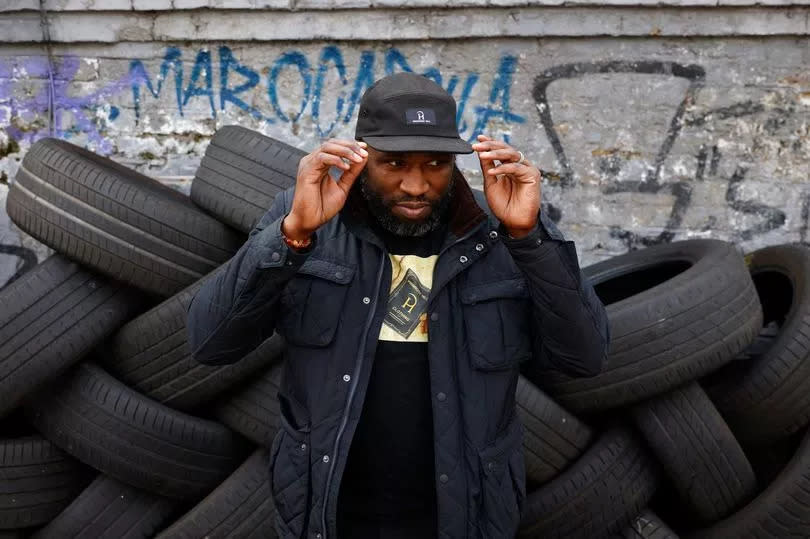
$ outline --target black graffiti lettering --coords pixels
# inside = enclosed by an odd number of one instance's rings
[[[683,65],[673,62],[649,61],[611,61],[607,62],[588,62],[559,65],[546,70],[535,78],[533,92],[541,122],[562,170],[560,181],[562,187],[570,187],[573,183],[573,170],[564,150],[555,128],[547,95],[547,87],[555,81],[568,78],[579,78],[590,74],[623,73],[668,75],[685,78],[689,81],[689,86],[672,119],[665,139],[658,151],[648,181],[657,183],[661,167],[668,154],[683,124],[684,111],[689,104],[693,103],[698,89],[702,86],[705,78],[705,72],[702,67],[695,65]]]
[[[751,200],[744,200],[740,198],[740,185],[744,178],[748,169],[739,165],[728,181],[728,185],[725,198],[730,207],[735,210],[743,213],[757,215],[764,219],[752,227],[736,232],[742,240],[749,240],[756,234],[761,234],[780,227],[784,225],[786,220],[786,215],[782,210]]]
[[[582,77],[590,74],[621,73],[668,75],[684,78],[689,81],[685,94],[670,121],[666,135],[644,177],[637,181],[618,181],[603,188],[603,193],[638,192],[655,194],[668,189],[675,199],[665,227],[659,235],[642,237],[616,229],[611,229],[610,234],[630,245],[652,245],[669,242],[674,238],[674,230],[680,226],[691,199],[691,187],[685,182],[664,185],[660,183],[660,171],[684,123],[684,115],[688,106],[694,102],[698,91],[705,81],[705,70],[700,66],[658,61],[610,61],[606,62],[589,62],[560,65],[545,71],[535,79],[533,93],[542,124],[562,171],[560,175],[560,184],[564,189],[573,185],[573,170],[555,129],[547,94],[547,87],[557,79]],[[600,169],[610,176],[617,177],[621,163],[616,156],[608,156],[600,164]]]
[[[697,96],[705,81],[705,71],[701,66],[662,61],[619,61],[585,62],[559,65],[544,71],[534,79],[533,94],[541,123],[556,157],[561,172],[543,171],[545,177],[558,180],[564,190],[574,185],[574,171],[557,133],[547,93],[548,86],[560,79],[580,78],[591,74],[621,73],[665,75],[687,79],[688,86],[669,123],[666,134],[651,163],[640,179],[611,181],[602,187],[602,194],[627,193],[670,194],[674,199],[665,225],[658,235],[642,235],[615,225],[609,229],[610,236],[624,243],[629,250],[672,241],[681,227],[685,215],[692,201],[692,181],[679,181],[662,184],[660,178],[662,168],[684,126],[701,127],[715,121],[749,116],[766,112],[765,105],[750,100],[712,109],[698,115],[687,115],[688,108],[696,102]],[[781,210],[753,200],[741,199],[740,185],[748,169],[738,166],[727,185],[726,202],[735,211],[760,216],[763,220],[751,227],[737,233],[739,239],[745,240],[785,225],[787,215]],[[717,144],[702,144],[697,152],[694,182],[703,182],[708,177],[716,177],[722,156]],[[763,124],[763,130],[772,136],[795,113],[793,104],[780,108],[767,109],[769,116]],[[598,170],[608,179],[618,179],[623,162],[620,155],[608,153],[599,157]],[[802,205],[802,241],[805,241],[810,223],[810,192]],[[709,230],[717,224],[717,216],[708,216],[702,230]]]
[[[745,116],[761,113],[765,110],[763,105],[752,101],[744,101],[746,102],[737,103],[729,106],[712,109],[703,114],[686,119],[685,125],[690,126],[702,126],[709,121],[721,120],[732,118],[739,118]]]

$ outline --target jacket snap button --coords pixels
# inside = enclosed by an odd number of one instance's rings
[[[443,483],[447,483],[447,482],[449,479],[447,475],[446,474],[442,474],[439,476],[439,480]]]
[[[271,261],[276,262],[280,260],[280,255],[278,252],[274,252],[271,256]]]
[[[445,401],[446,399],[446,394],[442,392],[439,392],[437,395],[437,399],[440,401]]]
[[[342,279],[343,277],[343,273],[339,271],[335,273],[335,278],[338,279]]]
[[[302,443],[300,447],[300,448],[302,451],[306,450],[306,444],[304,443]]]
[[[433,321],[437,321],[439,317],[438,313],[434,312],[431,315],[431,320]]]
[[[543,240],[541,239],[537,239],[537,242],[535,242],[539,245],[543,243]]]
[[[350,375],[346,374],[344,374],[343,377],[342,376],[344,382],[349,382],[351,378]]]
[[[321,533],[316,533],[315,536],[316,539],[321,539],[322,535]]]
[[[498,235],[497,231],[493,230],[491,232],[490,230],[489,236],[491,239],[495,239],[499,236]]]
[[[462,255],[461,257],[460,255],[459,261],[462,263],[466,263],[468,260],[466,256]]]
[[[329,457],[328,455],[324,455],[323,458],[323,462],[328,463],[329,461]]]
[[[475,247],[476,251],[480,252],[481,251],[485,248],[484,247],[481,243],[477,243]]]
[[[495,466],[493,462],[489,461],[487,465],[488,470],[491,471],[493,470]]]
[[[364,297],[362,301],[363,301],[364,304],[369,304],[370,302],[370,298],[368,297]]]

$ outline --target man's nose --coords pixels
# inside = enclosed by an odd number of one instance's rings
[[[405,171],[400,182],[400,190],[410,196],[415,197],[425,194],[429,189],[429,184],[425,179],[419,167],[411,167],[409,170]]]

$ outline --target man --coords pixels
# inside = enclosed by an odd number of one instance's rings
[[[564,239],[540,207],[540,171],[508,144],[481,135],[473,146],[458,137],[455,100],[439,86],[419,74],[401,73],[378,80],[362,97],[354,140],[329,140],[300,160],[295,188],[280,194],[229,264],[199,290],[188,312],[189,342],[195,358],[206,364],[233,363],[277,330],[288,343],[279,398],[281,424],[270,451],[270,484],[277,512],[276,528],[281,538],[343,539],[374,538],[513,538],[526,497],[521,425],[515,413],[515,385],[520,370],[539,380],[543,369],[557,369],[577,377],[598,374],[607,354],[609,335],[604,309],[579,269],[574,244]],[[473,192],[454,163],[455,154],[477,152],[484,175],[484,194]]]

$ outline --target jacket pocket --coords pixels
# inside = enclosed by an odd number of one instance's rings
[[[347,292],[355,272],[354,267],[316,258],[312,256],[299,269],[297,275],[287,285],[281,297],[281,305],[283,313],[277,325],[278,332],[284,336],[287,342],[298,346],[323,347],[327,346],[332,342],[341,319]]]
[[[480,528],[486,532],[485,538],[490,539],[507,538],[511,539],[515,536],[525,504],[526,495],[525,466],[522,444],[522,425],[515,414],[505,433],[491,444],[479,451],[481,486]]]
[[[311,500],[310,443],[310,425],[308,421],[301,425],[291,424],[289,401],[279,393],[280,413],[280,425],[271,447],[270,468],[270,489],[277,514],[276,523],[282,533],[281,537],[291,537],[304,538]]]
[[[499,370],[512,368],[519,363],[531,357],[531,305],[527,285],[521,277],[469,286],[461,290],[460,297],[462,304],[464,323],[473,367],[480,370]]]

